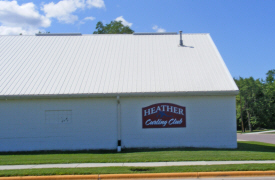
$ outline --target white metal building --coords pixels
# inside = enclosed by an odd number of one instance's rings
[[[236,134],[235,99],[238,89],[209,34],[182,34],[183,45],[179,45],[181,35],[174,33],[137,33],[135,34],[110,35],[52,34],[29,36],[0,36],[0,151],[64,150],[97,149],[144,148],[195,147],[237,148]],[[177,123],[186,123],[181,127],[169,127],[165,124],[159,125],[163,118],[172,118],[172,112],[185,118]],[[155,120],[145,119],[145,123],[152,122],[154,126],[147,128],[143,128],[143,119],[149,113]],[[143,108],[162,103],[159,107],[143,110]],[[160,116],[158,112],[165,113]]]

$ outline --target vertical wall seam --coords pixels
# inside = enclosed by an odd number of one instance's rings
[[[117,136],[118,134],[117,148],[117,152],[120,152],[121,150],[121,111],[120,98],[121,97],[117,96],[117,134],[118,132]]]

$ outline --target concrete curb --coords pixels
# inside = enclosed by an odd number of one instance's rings
[[[269,130],[267,131],[254,132],[244,133],[238,133],[241,134],[260,134],[264,133],[275,132],[275,130]]]
[[[223,172],[198,172],[176,173],[160,173],[128,174],[110,174],[88,175],[67,175],[45,176],[28,176],[6,177],[0,177],[0,180],[47,180],[78,179],[99,179],[97,180],[104,179],[127,179],[148,178],[192,178],[213,177],[232,177],[265,176],[275,176],[275,171],[227,171]]]
[[[121,163],[81,163],[61,164],[43,164],[23,165],[0,165],[0,170],[5,170],[26,169],[34,169],[53,168],[83,168],[88,167],[86,168],[101,167],[154,167],[175,166],[180,166],[201,165],[216,165],[237,164],[275,164],[275,160],[266,160],[258,161],[260,160],[256,160],[252,161],[187,161],[167,162],[141,162]]]

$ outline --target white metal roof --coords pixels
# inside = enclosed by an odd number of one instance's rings
[[[47,96],[88,96],[115,95],[168,94],[216,94],[220,93],[225,94],[236,94],[238,89],[220,55],[209,34],[183,34],[183,40],[185,47],[179,47],[179,35],[133,35],[124,34],[122,35],[93,35],[71,36],[0,36],[0,97]]]

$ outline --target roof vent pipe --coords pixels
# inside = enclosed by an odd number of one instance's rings
[[[181,46],[185,46],[183,44],[182,35],[182,31],[179,31],[180,35],[180,41],[179,45]]]

